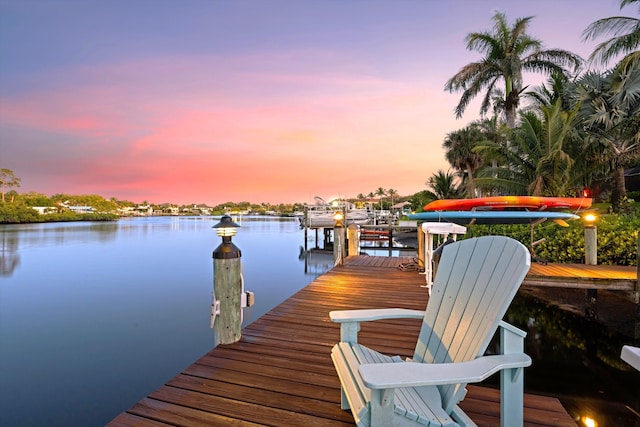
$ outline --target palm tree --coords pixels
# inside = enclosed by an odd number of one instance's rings
[[[380,210],[382,210],[382,205],[383,197],[387,194],[385,189],[381,187],[380,187],[376,190],[375,195],[379,196]]]
[[[557,109],[556,102],[560,107],[560,111],[570,114],[576,108],[575,95],[576,82],[571,81],[561,74],[553,73],[545,83],[524,94],[530,102],[525,110],[540,113],[544,110]],[[589,187],[598,176],[599,172],[598,168],[594,166],[593,159],[587,147],[586,138],[583,127],[574,122],[568,130],[569,134],[563,140],[563,151],[571,153],[574,175],[571,180],[576,183],[581,180],[579,187],[583,189]]]
[[[590,60],[601,64],[605,64],[619,55],[624,55],[618,65],[623,67],[627,65],[631,62],[637,62],[640,58],[640,19],[638,18],[619,16],[604,18],[590,24],[583,33],[583,41],[593,40],[603,35],[611,34],[610,38],[600,43],[590,56]],[[640,3],[640,0],[620,0],[620,9],[633,3]]]
[[[390,189],[387,190],[387,195],[390,197],[391,201],[391,206],[395,205],[394,204],[394,197],[398,195],[398,192],[395,190],[390,188]]]
[[[509,143],[502,141],[487,141],[480,143],[476,149],[488,159],[494,160],[498,165],[497,167],[486,166],[480,169],[476,181],[479,186],[498,189],[504,193],[555,196],[562,196],[572,193],[577,185],[575,179],[576,175],[572,169],[574,154],[566,149],[574,146],[570,143],[574,135],[574,131],[577,121],[578,108],[567,112],[562,109],[562,100],[558,99],[550,106],[541,106],[540,112],[530,111],[521,113],[519,126],[513,130]]]
[[[480,130],[483,139],[476,145],[480,145],[488,142],[499,145],[506,144],[511,130],[506,125],[506,124],[498,120],[498,114],[494,114],[493,118],[483,119],[472,123]],[[482,159],[481,168],[485,163],[488,167],[489,163],[493,169],[497,168],[497,160],[487,156],[476,148],[474,150]],[[482,193],[487,194],[493,194],[493,189],[484,185],[481,189]]]
[[[432,190],[427,192],[427,195],[433,199],[445,199],[458,198],[461,194],[455,182],[456,178],[455,174],[448,171],[446,172],[438,169],[438,172],[432,175],[425,184]]]
[[[535,87],[531,91],[527,91],[524,95],[530,102],[526,109],[539,110],[541,106],[552,106],[558,99],[562,99],[564,109],[567,110],[571,109],[569,92],[572,87],[570,82],[566,75],[559,73],[552,73],[545,84]]]
[[[537,195],[564,196],[568,195],[575,189],[573,179],[577,176],[573,173],[572,168],[575,162],[574,157],[566,150],[571,146],[570,142],[577,122],[578,108],[568,111],[562,108],[563,99],[558,99],[550,106],[541,107],[544,128],[542,136],[543,155],[536,164],[536,180],[531,184],[530,189],[532,195]]]
[[[483,139],[480,129],[473,124],[462,129],[451,132],[446,136],[442,147],[446,149],[445,158],[455,170],[456,168],[460,175],[466,178],[464,186],[466,190],[467,196],[471,198],[476,197],[476,191],[474,183],[474,173],[482,165],[482,159],[479,153],[473,151],[476,144]]]
[[[619,213],[623,208],[623,203],[626,198],[626,189],[623,170],[638,160],[640,153],[640,61],[630,62],[625,66],[620,66],[604,74],[589,72],[578,81],[576,96],[585,130],[589,137],[591,151],[598,156],[597,160],[608,167],[611,173],[612,187],[611,201],[613,210]]]
[[[471,100],[482,91],[486,91],[480,110],[481,115],[485,115],[490,107],[494,97],[500,90],[497,85],[500,81],[504,81],[504,109],[507,125],[511,128],[515,127],[516,112],[523,89],[522,72],[568,73],[564,67],[571,66],[576,71],[582,62],[580,57],[568,51],[557,49],[543,50],[541,41],[533,38],[526,34],[526,29],[533,17],[519,18],[510,28],[505,13],[496,12],[493,18],[494,23],[493,32],[470,33],[466,38],[467,50],[476,50],[485,56],[480,61],[467,64],[444,85],[449,92],[462,91],[462,96],[455,110],[456,117],[460,118]]]

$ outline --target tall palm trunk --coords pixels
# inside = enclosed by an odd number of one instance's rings
[[[467,179],[468,177],[467,186],[466,184],[469,198],[473,198],[477,197],[476,192],[472,169],[473,165],[467,163],[466,167],[467,173]]]
[[[505,109],[505,117],[508,128],[514,129],[516,125],[516,113],[519,100],[519,92],[514,86],[512,78],[505,78],[506,88],[505,93],[506,95],[504,107]]]
[[[612,191],[611,198],[612,208],[614,212],[619,212],[623,210],[623,202],[627,196],[626,191],[625,181],[624,174],[624,170],[625,170],[623,166],[617,166],[616,170],[612,173]]]

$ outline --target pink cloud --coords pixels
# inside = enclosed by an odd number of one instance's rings
[[[1,100],[0,122],[10,126],[28,128],[49,141],[39,140],[34,148],[49,144],[59,147],[53,158],[58,163],[46,188],[39,188],[46,171],[41,171],[39,182],[34,183],[34,191],[102,193],[106,197],[130,197],[137,200],[188,202],[197,200],[217,203],[229,200],[271,201],[307,201],[316,194],[339,193],[349,196],[372,191],[380,187],[397,189],[403,195],[422,190],[428,177],[439,168],[446,168],[440,145],[445,133],[463,126],[452,117],[452,96],[440,92],[432,93],[417,79],[408,83],[354,71],[358,66],[327,63],[328,72],[313,66],[306,70],[299,64],[285,72],[289,63],[279,63],[282,57],[272,58],[273,71],[256,72],[262,64],[250,62],[257,58],[235,59],[224,63],[220,58],[180,57],[64,71],[72,77],[68,86],[57,84],[55,89]],[[64,164],[64,174],[54,174],[59,167]]]

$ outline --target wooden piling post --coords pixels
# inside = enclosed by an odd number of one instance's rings
[[[304,226],[304,250],[307,251],[308,249],[308,228],[305,224]]]
[[[348,256],[355,256],[359,255],[360,244],[359,231],[359,226],[354,223],[348,224],[347,230],[348,252]]]
[[[585,265],[597,265],[597,227],[592,224],[586,226],[584,231],[585,247]],[[597,289],[586,289],[585,294],[585,302],[586,306],[585,311],[585,316],[592,318],[598,318],[598,309],[597,305],[598,299],[598,294]]]
[[[230,344],[239,341],[241,337],[242,310],[241,305],[242,284],[241,269],[241,262],[240,257],[233,259],[216,259],[214,256],[214,296],[216,300],[215,304],[218,312],[214,324],[215,344]]]
[[[585,264],[590,265],[597,265],[597,227],[594,225],[590,225],[585,227],[584,235],[585,239]]]
[[[239,341],[241,336],[242,312],[242,295],[243,291],[241,259],[241,251],[232,243],[231,238],[235,233],[235,228],[240,227],[231,221],[231,217],[223,216],[219,224],[215,225],[216,231],[222,238],[222,242],[213,252],[213,291],[212,324],[214,331],[214,345],[229,344]]]
[[[636,309],[634,327],[634,339],[639,340],[640,338],[640,232],[638,232],[637,256],[636,261],[637,266],[636,275],[635,298]]]
[[[425,233],[420,222],[417,225],[417,255],[419,266],[419,268],[423,268],[425,265]]]
[[[333,230],[334,237],[333,246],[333,252],[335,265],[343,265],[347,250],[346,245],[346,232],[345,227],[340,225],[336,225]]]
[[[638,304],[640,303],[640,230],[637,234],[637,249],[636,268],[637,266],[636,275],[635,299],[635,303]],[[640,322],[640,306],[638,309],[638,319]]]

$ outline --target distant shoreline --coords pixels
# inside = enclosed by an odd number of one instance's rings
[[[92,213],[82,214],[68,213],[60,214],[40,215],[37,217],[30,215],[22,215],[18,214],[12,215],[0,216],[0,225],[34,224],[41,223],[66,222],[78,222],[83,221],[92,222],[101,221],[106,222],[113,221],[117,221],[120,217],[114,214],[90,214]]]

